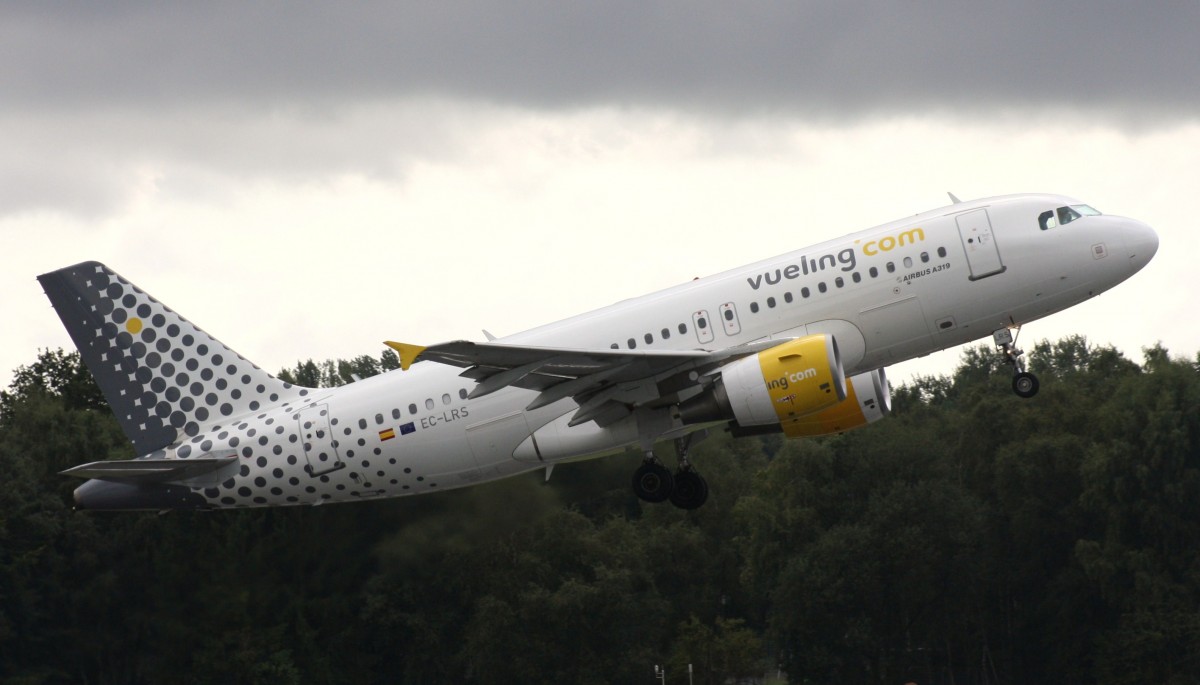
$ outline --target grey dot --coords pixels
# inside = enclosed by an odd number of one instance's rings
[[[186,423],[186,415],[180,411],[174,411],[170,417],[170,422],[173,427],[180,428]]]
[[[170,402],[174,402],[178,401],[181,395],[180,390],[176,387],[171,387],[166,390],[165,395],[166,399]]]
[[[117,324],[121,324],[125,322],[127,318],[127,312],[123,309],[118,308],[113,311],[111,315],[112,320]]]
[[[195,371],[199,365],[197,359],[188,359],[185,365],[189,371]]]
[[[145,362],[145,364],[151,368],[157,368],[161,363],[161,356],[156,352],[152,352],[147,355]]]
[[[198,396],[202,394],[204,390],[204,388],[202,384],[198,382],[193,382],[190,386],[189,390],[193,396]]]
[[[177,348],[171,351],[171,357],[173,361],[178,362],[182,361],[184,357],[184,352],[180,349]]]
[[[149,304],[142,304],[137,307],[137,313],[139,317],[145,318],[151,316],[151,308]]]
[[[178,336],[180,332],[180,327],[176,324],[170,324],[167,329],[167,335],[173,338]]]
[[[159,402],[155,407],[155,411],[156,415],[160,418],[166,418],[170,415],[171,411],[171,407],[169,403],[165,402]]]
[[[152,319],[152,325],[156,327],[162,327],[165,323],[165,317],[161,314],[155,314]]]
[[[195,422],[189,422],[185,425],[184,429],[184,433],[190,437],[196,436],[199,431],[199,425]]]
[[[252,495],[252,491],[249,487],[243,486],[238,489],[239,495],[246,497]]]
[[[211,450],[213,444],[211,440],[206,440],[201,443],[201,450],[206,452]]]
[[[106,316],[110,314],[114,309],[114,305],[112,301],[108,299],[104,299],[100,301],[98,307],[98,311],[102,316]]]
[[[186,458],[190,456],[192,451],[191,446],[184,445],[180,447],[177,452],[178,456],[181,458]]]
[[[201,379],[206,382],[211,380],[214,374],[212,370],[208,368],[204,368],[201,373]]]
[[[111,283],[108,287],[106,292],[109,298],[115,299],[119,298],[123,295],[124,289],[120,285],[116,283]]]
[[[189,334],[183,336],[181,340],[182,344],[189,347],[194,343],[194,337]]]
[[[252,454],[252,448],[248,446],[243,448],[242,455],[245,458],[249,458]],[[243,466],[240,471],[241,475],[246,475],[249,473],[249,469],[247,466]]]
[[[203,407],[197,408],[195,413],[198,420],[203,421],[208,420],[209,414],[207,409]]]
[[[203,356],[207,356],[208,352],[208,347],[203,344],[198,346],[196,351],[198,355]]]
[[[139,382],[145,384],[149,383],[153,377],[152,371],[147,367],[142,367],[137,369],[135,376]]]
[[[223,363],[223,357],[219,354],[217,354],[212,357],[212,364],[217,367]]]
[[[122,299],[122,305],[128,308],[132,308],[136,303],[136,297],[131,294],[126,294]]]
[[[176,375],[175,380],[176,384],[181,387],[185,386],[189,384],[190,380],[189,376],[185,373],[182,372]]]
[[[241,377],[241,383],[244,385],[248,385],[251,381],[252,380],[250,375],[246,374]]]
[[[117,338],[117,344],[120,349],[127,349],[133,344],[132,336],[127,332],[120,332]]]
[[[156,331],[152,328],[144,328],[141,333],[142,342],[151,343],[155,341],[157,337]]]
[[[157,341],[155,345],[157,350],[162,353],[166,353],[170,348],[170,341],[166,338],[162,338]]]
[[[230,439],[229,443],[231,447],[237,447],[240,442],[240,438],[235,436]]]
[[[223,403],[220,407],[220,412],[223,416],[227,416],[231,415],[233,410],[231,404],[227,403]]]

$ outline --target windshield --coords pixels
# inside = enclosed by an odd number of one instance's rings
[[[1042,230],[1047,230],[1060,225],[1065,225],[1083,217],[1101,215],[1099,211],[1086,204],[1079,204],[1075,205],[1059,207],[1055,210],[1047,210],[1039,215],[1039,225]]]

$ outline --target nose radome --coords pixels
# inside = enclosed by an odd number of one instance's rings
[[[1130,261],[1135,271],[1145,266],[1153,257],[1156,253],[1159,245],[1159,239],[1157,233],[1148,225],[1138,221],[1130,220],[1126,241],[1129,252]]]

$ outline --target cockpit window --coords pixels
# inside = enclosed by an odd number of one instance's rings
[[[1041,230],[1047,230],[1057,226],[1057,221],[1053,210],[1049,210],[1039,214],[1039,223]]]
[[[1081,218],[1080,214],[1070,207],[1061,207],[1057,209],[1057,213],[1060,225],[1065,225],[1077,219]]]
[[[1041,230],[1047,230],[1060,225],[1065,225],[1085,216],[1096,216],[1102,213],[1087,205],[1076,205],[1060,207],[1055,210],[1047,210],[1039,215],[1039,223]]]

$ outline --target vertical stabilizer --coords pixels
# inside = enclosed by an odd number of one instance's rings
[[[282,401],[289,401],[307,395],[309,390],[292,386],[271,376],[102,264],[88,261],[37,277],[138,454],[148,454],[198,434],[203,427],[218,424]]]

